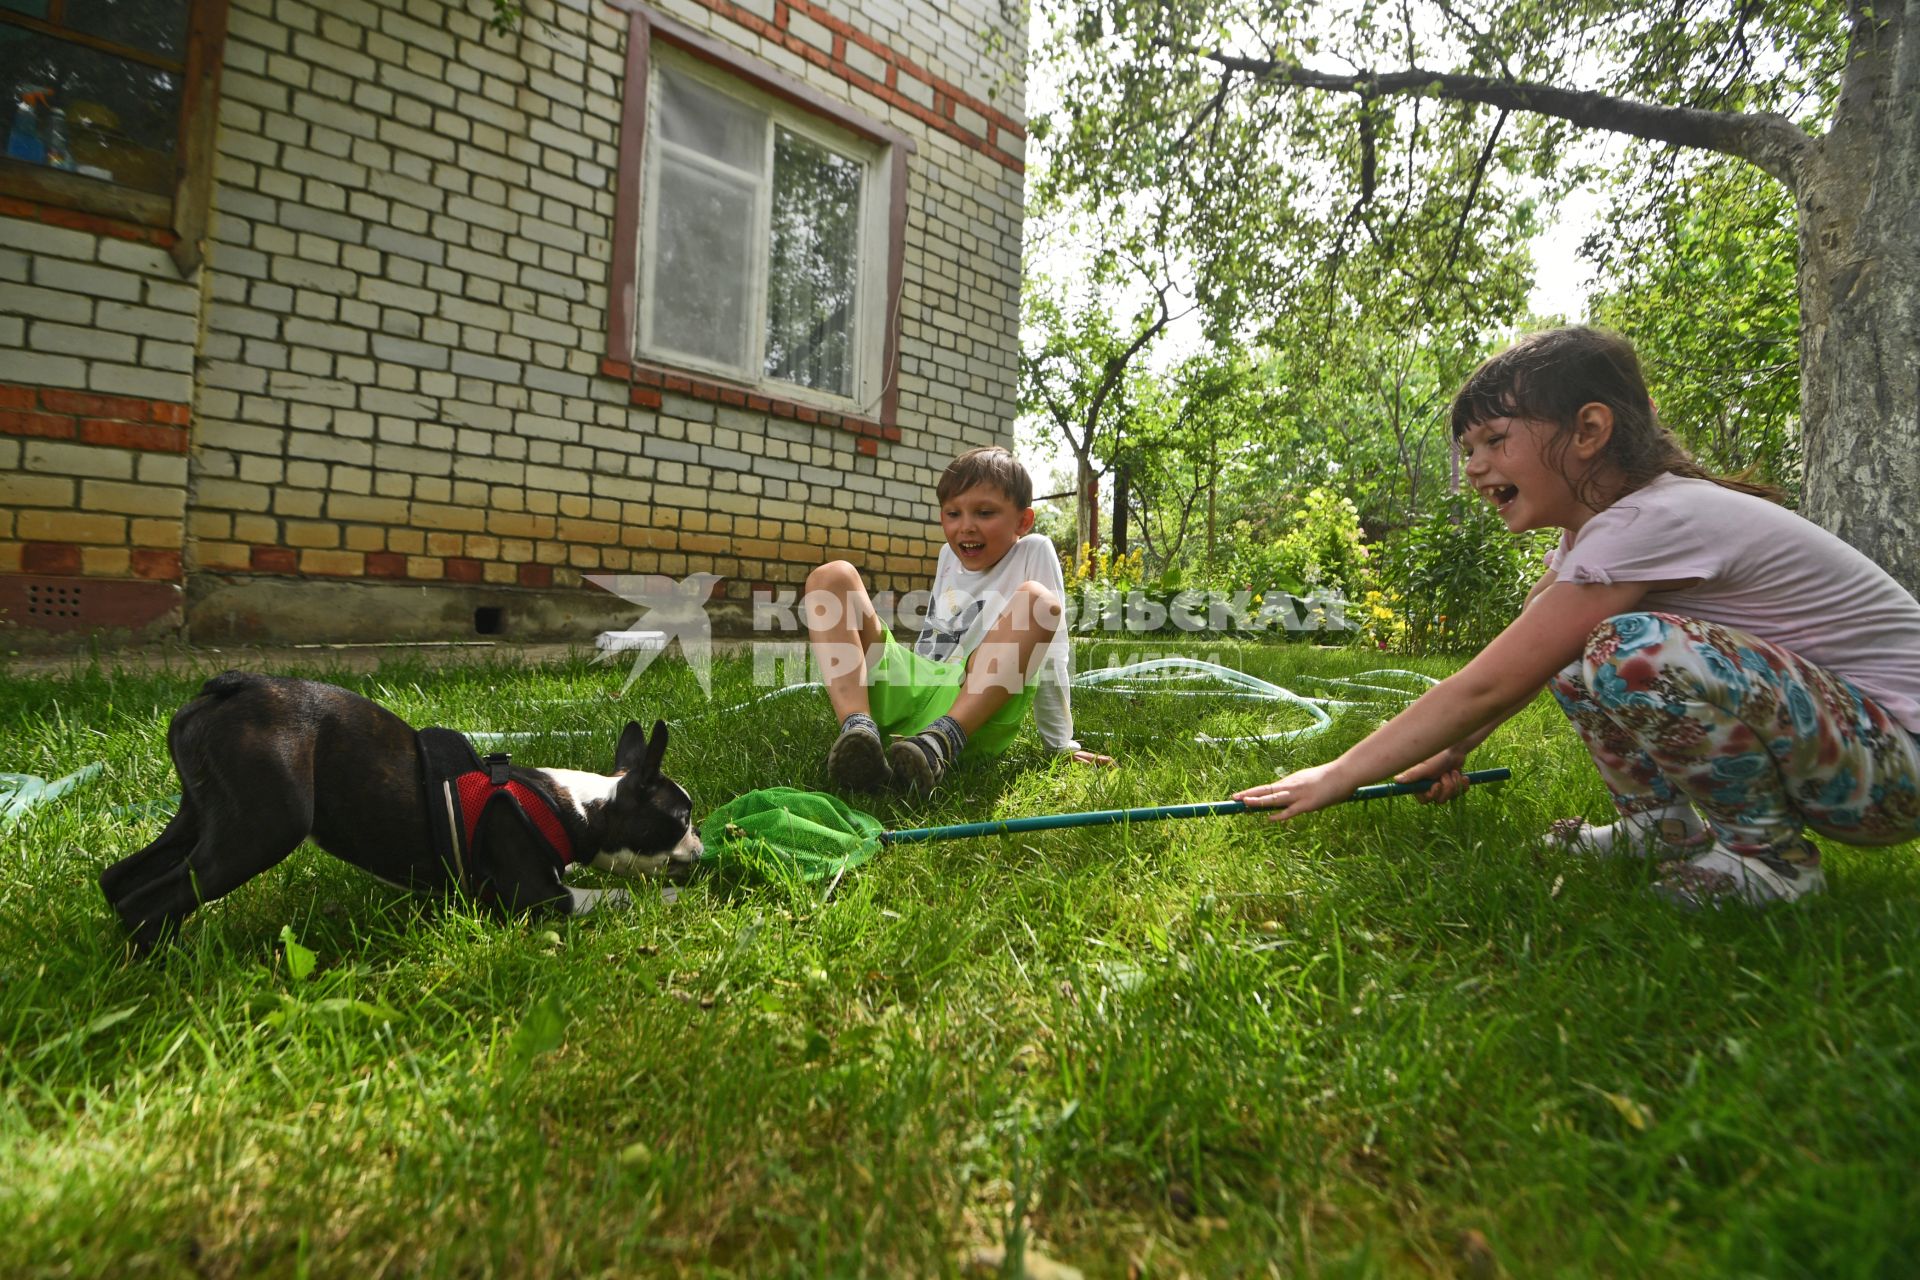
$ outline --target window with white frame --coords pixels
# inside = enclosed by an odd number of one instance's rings
[[[883,379],[884,284],[889,232],[885,149],[693,59],[658,51],[650,74],[644,210],[640,226],[638,344],[643,359],[710,372],[796,398],[865,406],[875,399]]]

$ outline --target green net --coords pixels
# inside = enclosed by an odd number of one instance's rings
[[[881,847],[882,824],[869,814],[853,809],[833,795],[777,787],[750,792],[711,812],[701,825],[699,835],[706,850],[702,862],[708,869],[745,871],[775,879],[821,880],[868,861]]]

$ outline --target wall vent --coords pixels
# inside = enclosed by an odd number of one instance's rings
[[[78,585],[30,583],[26,585],[25,614],[30,619],[49,621],[53,620],[72,621],[83,619],[83,588]]]

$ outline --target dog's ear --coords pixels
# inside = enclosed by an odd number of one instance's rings
[[[614,765],[614,773],[636,774],[643,771],[649,748],[645,734],[638,722],[629,721],[621,734],[617,744]]]
[[[624,770],[630,777],[651,778],[658,776],[669,734],[667,724],[662,720],[656,720],[649,741],[637,722],[630,721],[621,735],[616,751],[615,772]]]
[[[647,746],[641,772],[649,776],[659,776],[661,764],[668,743],[669,731],[665,720],[656,720]]]

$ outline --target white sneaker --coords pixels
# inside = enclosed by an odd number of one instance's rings
[[[1704,849],[1711,841],[1710,833],[1689,808],[1684,817],[1645,814],[1622,818],[1611,824],[1597,826],[1577,818],[1556,820],[1549,828],[1548,838],[1572,852],[1595,858],[1667,858],[1680,857]]]
[[[1650,887],[1655,894],[1684,909],[1695,911],[1737,900],[1755,907],[1793,901],[1825,891],[1825,878],[1815,849],[1802,838],[1799,850],[1787,850],[1787,854],[1804,853],[1808,861],[1777,853],[1741,855],[1715,842],[1707,851],[1674,865]]]

